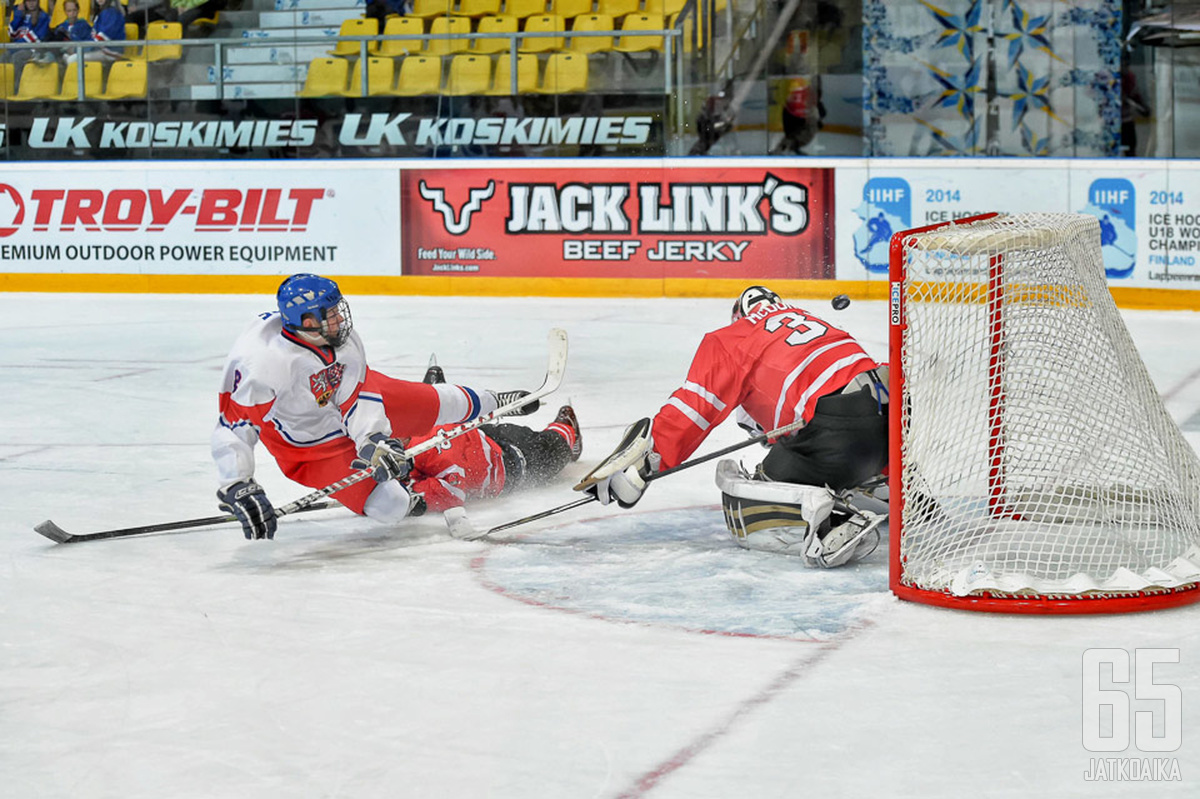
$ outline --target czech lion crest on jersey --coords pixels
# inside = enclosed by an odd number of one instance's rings
[[[345,367],[342,363],[334,363],[334,364],[310,376],[310,389],[319,406],[323,407],[327,405],[341,383]]]

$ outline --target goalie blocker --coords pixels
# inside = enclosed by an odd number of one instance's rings
[[[880,540],[879,527],[887,516],[854,508],[825,487],[752,479],[734,460],[722,460],[717,464],[716,483],[722,493],[722,503],[726,525],[738,544],[744,548],[802,557],[808,567],[833,568],[862,559],[874,551]]]

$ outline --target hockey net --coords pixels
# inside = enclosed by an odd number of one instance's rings
[[[1164,407],[1108,290],[1100,248],[1100,229],[1095,217],[1066,214],[991,215],[896,234],[891,241],[891,587],[899,597],[927,603],[990,610],[1045,612],[1111,612],[1183,604],[1200,598],[1200,460]]]

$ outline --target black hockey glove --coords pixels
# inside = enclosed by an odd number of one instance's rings
[[[496,397],[498,406],[504,406],[517,401],[524,397],[529,395],[529,391],[517,390],[516,391],[500,392],[494,392]],[[534,413],[540,408],[540,400],[535,399],[513,412],[511,415],[520,416],[526,416]]]
[[[252,479],[237,482],[224,489],[217,492],[221,510],[234,515],[241,524],[246,539],[273,539],[277,526],[275,510],[268,500],[262,487]]]
[[[389,437],[382,433],[373,433],[368,438],[369,443],[359,449],[357,457],[351,462],[351,466],[358,470],[373,468],[372,478],[379,484],[392,479],[405,479],[411,470],[411,462],[404,458],[404,444],[397,439]]]

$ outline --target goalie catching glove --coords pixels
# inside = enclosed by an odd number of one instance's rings
[[[639,501],[652,477],[658,470],[661,459],[654,451],[649,418],[643,418],[628,428],[617,448],[573,489],[592,494],[603,506],[615,501],[622,508],[631,508]]]
[[[368,443],[360,448],[356,458],[350,463],[355,470],[372,469],[372,478],[379,484],[394,479],[404,480],[411,470],[411,462],[407,459],[403,442],[382,433],[374,433],[368,436]]]
[[[246,539],[273,539],[277,526],[277,520],[274,508],[268,500],[262,487],[252,478],[247,480],[239,481],[217,492],[220,509],[235,516],[241,524]]]

